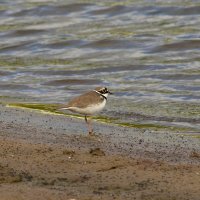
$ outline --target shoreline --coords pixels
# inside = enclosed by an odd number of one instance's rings
[[[0,104],[0,124],[2,132],[7,132],[5,135],[12,138],[19,139],[25,139],[29,141],[35,143],[39,142],[45,144],[55,144],[64,145],[69,148],[74,147],[82,150],[94,147],[99,147],[109,154],[117,154],[134,158],[149,159],[167,162],[174,164],[177,163],[188,164],[200,164],[200,160],[192,157],[194,153],[200,154],[199,138],[194,138],[184,132],[182,135],[179,131],[177,134],[173,132],[156,131],[124,127],[111,124],[103,123],[97,121],[93,121],[94,129],[96,133],[96,137],[88,137],[87,128],[84,119],[77,117],[72,117],[59,114],[54,114],[41,111],[15,107],[8,107]]]
[[[1,170],[0,181],[0,187],[1,199],[5,200],[20,199],[91,199],[178,199],[199,199],[200,171],[200,153],[199,140],[191,137],[180,135],[173,135],[169,133],[160,133],[147,131],[143,132],[139,129],[112,126],[108,124],[102,124],[94,121],[94,127],[100,133],[95,137],[91,137],[87,136],[87,131],[84,120],[66,117],[61,115],[57,115],[43,114],[36,111],[27,110],[16,108],[11,108],[0,105],[0,141],[1,149],[0,166]]]

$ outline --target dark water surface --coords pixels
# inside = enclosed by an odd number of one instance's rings
[[[115,94],[110,100],[105,110],[101,115],[115,123],[141,128],[154,129],[182,132],[191,132],[200,133],[200,2],[188,0],[166,1],[138,1],[94,1],[87,0],[79,1],[21,0],[12,1],[0,0],[0,102],[49,104],[62,103],[79,94],[100,85],[104,85],[111,89]]]

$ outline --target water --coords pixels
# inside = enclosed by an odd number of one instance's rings
[[[82,1],[18,0],[12,1],[0,0],[0,101],[10,103],[18,102],[22,103],[53,104],[66,102],[71,98],[83,92],[100,85],[107,86],[115,95],[110,100],[101,116],[112,122],[135,127],[149,129],[157,129],[180,132],[191,132],[200,133],[200,19],[200,2],[188,0],[182,1],[164,1],[160,0],[154,1],[113,1],[92,1],[88,0]]]

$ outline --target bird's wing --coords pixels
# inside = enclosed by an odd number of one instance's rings
[[[100,98],[98,94],[96,92],[92,91],[87,93],[86,93],[77,97],[76,97],[69,102],[66,106],[69,107],[73,107],[84,108],[88,106],[88,104],[92,104],[93,101],[97,101],[98,102],[99,100],[103,101],[103,98]]]

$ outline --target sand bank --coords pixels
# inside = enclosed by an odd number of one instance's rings
[[[29,110],[0,106],[0,197],[1,200],[24,199],[86,199],[164,199],[168,200],[171,199],[199,199],[200,193],[200,149],[199,140],[186,135],[167,133],[163,133],[119,127],[95,122],[95,127],[97,131],[97,137],[91,137],[87,136],[84,120],[66,117],[61,115],[52,115]]]

